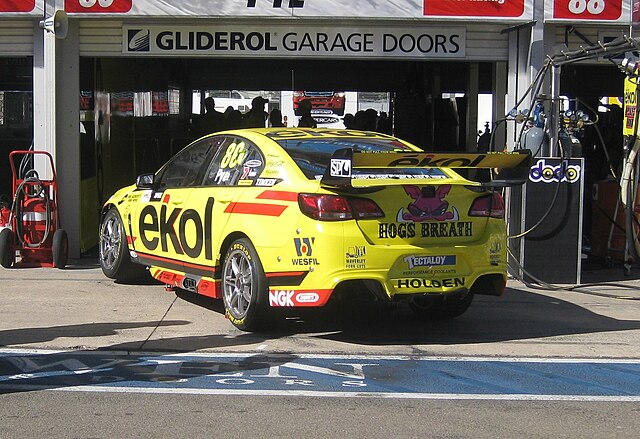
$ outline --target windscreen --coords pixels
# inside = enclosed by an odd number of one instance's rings
[[[307,178],[319,180],[323,176],[332,156],[336,150],[347,148],[353,149],[354,153],[363,152],[405,152],[414,150],[394,139],[378,139],[374,138],[356,139],[332,138],[306,138],[302,139],[281,139],[276,141],[292,158]],[[430,179],[437,178],[448,178],[440,168],[363,168],[353,170],[353,179],[401,179],[410,178],[415,179],[426,178]]]

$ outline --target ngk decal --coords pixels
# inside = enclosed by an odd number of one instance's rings
[[[71,13],[124,13],[129,12],[132,8],[132,4],[133,0],[65,0],[65,11]]]
[[[0,12],[30,12],[34,10],[35,6],[35,0],[0,0]]]
[[[270,306],[275,307],[293,307],[294,305],[292,299],[294,292],[293,290],[277,290],[273,291],[269,291],[269,302]]]
[[[331,290],[310,291],[280,290],[276,289],[269,291],[269,305],[272,307],[296,307],[301,306],[305,307],[314,306],[320,306],[324,304],[330,295]]]

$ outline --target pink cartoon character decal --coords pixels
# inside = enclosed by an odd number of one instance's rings
[[[404,187],[405,192],[415,200],[407,206],[406,210],[401,208],[397,216],[397,221],[402,222],[446,221],[457,221],[459,217],[457,210],[453,207],[450,208],[449,202],[444,199],[451,189],[451,185],[443,185],[434,190],[433,186],[418,187],[410,185]]]

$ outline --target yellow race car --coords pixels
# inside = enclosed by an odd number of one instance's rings
[[[475,294],[501,295],[505,287],[507,266],[504,200],[496,187],[523,183],[528,173],[529,152],[477,154],[427,153],[398,138],[371,132],[323,129],[275,128],[235,130],[208,135],[189,144],[154,174],[139,175],[135,184],[117,191],[104,205],[100,227],[99,259],[104,275],[117,280],[132,279],[147,267],[152,276],[166,285],[223,300],[228,319],[238,328],[249,331],[263,328],[273,307],[322,307],[337,291],[367,290],[373,297],[390,301],[407,300],[418,316],[430,318],[454,318],[467,310]],[[487,184],[462,178],[453,168],[479,168],[506,168]]]

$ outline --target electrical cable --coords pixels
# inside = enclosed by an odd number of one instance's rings
[[[542,82],[541,72],[547,72],[549,65],[558,66],[604,55],[613,56],[631,50],[637,50],[640,45],[640,39],[636,38],[622,37],[605,44],[600,43],[596,46],[588,48],[582,47],[578,50],[573,52],[564,52],[547,58],[543,67],[519,103],[523,101],[526,95],[535,88],[534,96],[538,95]],[[582,284],[570,286],[560,286],[547,283],[539,279],[527,272],[507,245],[508,254],[511,260],[508,264],[513,272],[513,264],[523,273],[539,285],[535,285],[515,276],[526,285],[535,288],[571,291],[603,297],[628,300],[640,300],[640,297],[613,295],[584,290],[593,286],[612,285],[636,290],[635,288],[624,284],[598,283]],[[636,122],[633,146],[625,161],[620,182],[621,190],[621,196],[626,195],[625,201],[629,201],[630,194],[628,186],[631,180],[633,168],[638,166],[636,159],[640,144],[637,140],[638,123]],[[602,143],[612,176],[616,177],[603,141],[602,135],[596,125],[596,131]],[[631,203],[627,203],[627,212],[633,208],[629,205],[635,202],[635,197],[638,187],[638,180],[634,178],[634,192]],[[522,139],[526,126],[523,124],[518,137],[518,144]],[[558,140],[562,158],[565,159],[565,152],[559,139]],[[527,116],[531,114],[537,100],[533,100]],[[555,203],[559,186],[558,184],[551,206]],[[521,237],[530,231],[523,234],[507,237],[511,239]],[[549,208],[542,219],[546,218],[551,209]],[[634,243],[638,243],[637,236],[634,236]],[[629,232],[629,223],[625,229]],[[638,226],[637,218],[633,217]],[[636,249],[636,254],[640,254]],[[629,239],[627,234],[627,243]]]
[[[529,272],[521,265],[516,257],[512,252],[510,248],[507,248],[508,254],[520,271],[536,283],[532,283],[520,276],[512,273],[513,277],[529,288],[534,289],[561,291],[570,291],[590,295],[621,300],[640,300],[640,296],[626,296],[609,294],[585,290],[585,288],[603,286],[612,286],[634,290],[638,290],[635,286],[618,283],[602,282],[604,283],[590,283],[571,285],[557,285],[545,282],[536,277]]]

